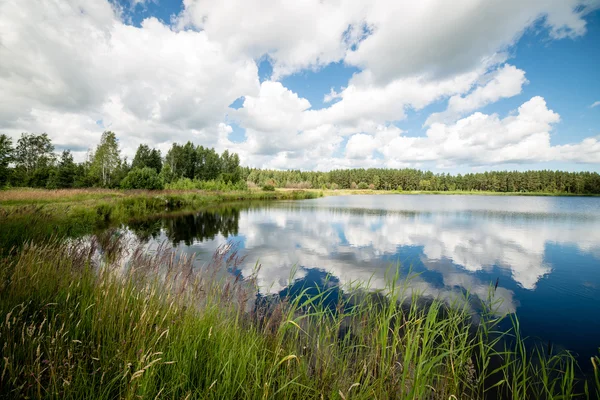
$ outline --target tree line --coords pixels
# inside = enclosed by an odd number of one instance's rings
[[[504,192],[531,192],[585,194],[600,194],[600,174],[593,172],[572,172],[545,170],[520,172],[516,171],[495,171],[452,175],[444,173],[436,174],[432,172],[415,169],[390,169],[378,168],[333,170],[329,172],[284,171],[243,168],[242,173],[246,181],[260,186],[268,184],[278,187],[299,188],[358,189],[413,191],[481,191]]]
[[[59,155],[47,133],[39,134],[23,133],[14,145],[11,139],[4,134],[0,135],[0,187],[29,187],[55,189],[64,188],[84,188],[91,187],[137,189],[161,189],[182,181],[201,186],[201,182],[220,182],[223,189],[241,182],[241,171],[238,154],[226,151],[219,155],[213,148],[198,146],[188,141],[184,146],[175,142],[164,157],[159,150],[144,144],[140,144],[131,163],[121,153],[118,140],[114,132],[105,131],[95,149],[89,151],[83,162],[75,163],[71,150],[64,150]]]
[[[268,188],[274,187],[334,189],[361,189],[415,191],[468,191],[564,193],[575,194],[600,194],[600,174],[593,172],[572,172],[545,170],[533,171],[495,171],[454,175],[414,169],[390,169],[382,168],[334,170],[327,172],[314,172],[295,170],[266,170],[240,166],[239,155],[225,150],[221,155],[212,148],[196,145],[189,141],[182,145],[175,142],[164,157],[159,150],[144,144],[139,146],[131,163],[121,155],[118,140],[114,132],[105,131],[95,149],[89,151],[83,162],[75,163],[71,151],[66,150],[56,155],[54,146],[47,134],[37,134],[23,133],[14,145],[8,136],[0,134],[0,187],[79,188],[92,187],[136,189],[246,189],[247,185]]]

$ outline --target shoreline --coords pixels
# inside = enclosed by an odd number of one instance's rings
[[[134,220],[177,212],[191,211],[218,205],[242,201],[263,201],[308,199],[319,197],[320,193],[304,191],[254,191],[236,192],[176,191],[172,190],[160,191],[83,190],[17,190],[0,192],[0,255],[15,246],[19,247],[29,241],[40,241],[50,238],[75,237],[93,233],[107,228]]]
[[[450,196],[454,195],[475,196],[503,196],[536,197],[600,197],[600,194],[584,194],[562,193],[532,192],[504,192],[482,191],[403,191],[366,189],[362,190],[358,189],[338,189],[334,190],[326,189],[301,189],[308,192],[318,192],[325,196],[365,195],[435,195]],[[292,191],[297,189],[278,188],[277,191]]]

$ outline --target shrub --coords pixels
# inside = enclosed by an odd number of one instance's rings
[[[397,188],[398,193],[399,192],[402,192],[403,190],[403,188],[400,184]]]
[[[165,187],[166,189],[175,190],[189,190],[198,189],[197,184],[197,182],[192,180],[193,179],[185,178],[181,178],[166,184]]]
[[[350,186],[351,189],[357,189],[357,184],[354,182],[352,182]]]
[[[246,184],[249,190],[250,189],[257,189],[258,187],[258,186],[255,182],[251,181],[247,181]]]
[[[265,184],[262,188],[263,191],[275,191],[275,187],[273,185],[269,184]]]
[[[196,179],[192,180],[188,178],[181,178],[165,185],[165,189],[180,190],[196,190],[219,191],[243,191],[248,190],[248,184],[242,180],[235,183],[229,182],[225,182],[221,180],[214,180],[202,181]]]
[[[308,189],[312,188],[312,186],[311,182],[307,181],[295,182],[286,181],[285,186],[286,188],[299,189]]]
[[[365,190],[363,189],[368,189],[369,187],[369,185],[368,184],[364,182],[360,182],[358,185],[358,189]]]
[[[125,189],[139,189],[158,190],[163,189],[164,186],[155,169],[147,167],[142,168],[135,168],[130,171],[121,183],[121,187]]]

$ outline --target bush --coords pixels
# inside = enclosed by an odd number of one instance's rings
[[[306,181],[294,182],[286,181],[285,186],[286,188],[297,189],[308,189],[312,188],[312,185],[310,181]]]
[[[165,189],[180,190],[196,190],[219,191],[244,191],[248,190],[248,184],[241,180],[235,183],[218,180],[201,181],[196,179],[192,180],[188,178],[181,178],[165,185]]]
[[[368,184],[364,182],[360,182],[358,185],[358,189],[365,190],[363,189],[368,189],[369,187],[369,185]]]
[[[273,185],[269,184],[265,184],[262,188],[263,191],[275,191],[275,187]]]
[[[246,184],[249,190],[250,189],[258,189],[259,187],[255,182],[251,181],[247,181]]]
[[[125,189],[139,189],[158,190],[163,189],[164,186],[155,169],[147,167],[142,168],[135,168],[130,171],[121,183],[121,187]]]
[[[352,182],[350,186],[351,189],[357,189],[357,184],[354,182]]]
[[[188,178],[181,178],[177,180],[166,184],[164,188],[171,190],[191,190],[198,189],[197,185],[197,181],[192,180]]]

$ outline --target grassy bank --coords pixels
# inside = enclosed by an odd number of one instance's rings
[[[150,255],[108,234],[90,242],[28,245],[0,263],[0,337],[3,358],[0,376],[0,395],[4,398],[96,398],[319,399],[329,398],[362,399],[562,398],[593,398],[599,394],[599,373],[576,389],[576,365],[570,354],[549,354],[545,348],[528,354],[515,319],[513,330],[506,335],[495,332],[501,318],[495,317],[493,295],[483,304],[488,311],[480,325],[474,325],[466,302],[457,302],[452,308],[436,300],[423,307],[411,300],[405,284],[390,284],[382,294],[368,294],[367,286],[346,287],[343,295],[334,287],[318,291],[307,289],[280,301],[257,301],[253,278],[240,279],[221,271],[238,266],[241,260],[233,252],[219,251],[204,269],[191,269],[191,258],[175,257],[170,251],[162,250]]]
[[[277,191],[273,192],[255,191],[212,192],[200,191],[131,191],[109,190],[40,190],[26,189],[16,190],[0,191],[0,251],[8,251],[11,247],[21,245],[24,241],[31,240],[38,241],[53,237],[78,236],[92,233],[100,229],[132,220],[178,211],[188,211],[229,202],[260,200],[291,200],[312,198],[320,196],[320,192],[297,191]]]

